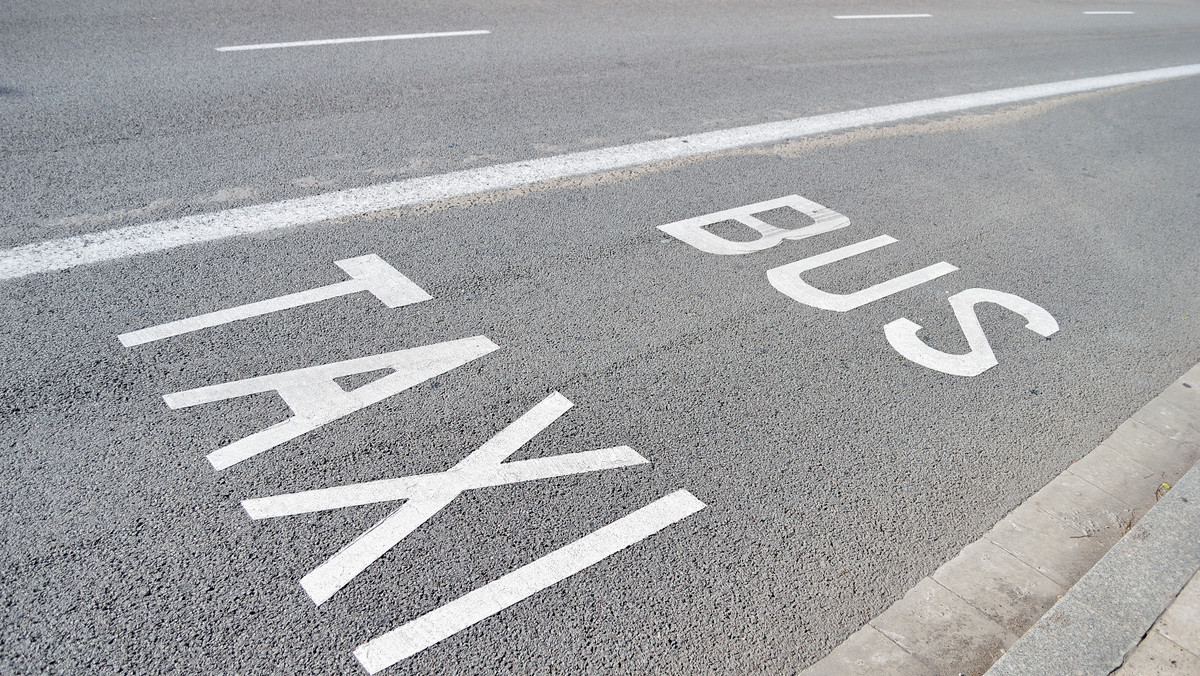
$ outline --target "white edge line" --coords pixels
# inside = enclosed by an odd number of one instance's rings
[[[297,47],[366,42],[462,36],[490,34],[489,30],[469,30],[467,31],[439,32],[344,38],[275,43],[271,43],[218,47],[214,50],[221,52],[228,52]]]
[[[885,14],[881,15],[835,15],[833,19],[880,19],[903,18],[929,18],[933,16],[932,14]]]
[[[1200,75],[1200,64],[1172,67],[1011,88],[888,105],[748,126],[459,171],[202,214],[62,238],[0,250],[0,281],[251,234],[298,226],[467,195],[489,192],[555,179],[578,176],[750,146],[770,144],[815,135],[942,114],[1141,83]]]

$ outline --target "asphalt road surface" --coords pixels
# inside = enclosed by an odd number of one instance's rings
[[[0,671],[7,673],[790,673],[816,661],[1093,446],[1200,357],[1200,77],[1174,77],[881,123],[590,172],[178,246],[169,242],[0,280],[0,525]],[[811,3],[433,3],[411,8],[383,2],[271,4],[226,2],[10,3],[0,13],[0,255],[23,257],[31,245],[74,237],[85,249],[114,230],[308,197],[326,206],[345,190],[459,171],[897,103],[1200,63],[1200,6],[1193,2]],[[470,35],[224,51],[217,48],[321,39],[482,30]],[[659,226],[791,196],[729,219],[659,230]],[[849,294],[898,278],[872,298]],[[834,17],[892,13],[930,16],[864,19]],[[217,312],[188,326],[167,323]]]

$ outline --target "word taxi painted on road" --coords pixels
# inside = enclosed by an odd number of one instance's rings
[[[563,394],[553,392],[451,468],[444,471],[244,500],[241,504],[249,517],[256,520],[402,500],[400,507],[346,545],[298,582],[315,605],[324,603],[467,490],[650,464],[628,445],[511,462],[506,460],[574,406]],[[294,413],[289,419],[210,452],[207,457],[215,470],[222,471],[500,349],[485,336],[475,336],[170,393],[162,397],[169,408],[176,409],[274,391]],[[707,505],[680,488],[465,595],[358,646],[353,655],[372,675],[577,573],[699,511]],[[129,332],[117,337],[124,346],[132,347],[246,319],[365,291],[392,309],[433,299],[430,295],[374,254],[334,262],[352,278],[341,282]],[[392,372],[348,391],[337,379],[386,369]]]

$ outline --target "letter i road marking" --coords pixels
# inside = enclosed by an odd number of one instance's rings
[[[374,674],[435,644],[440,641],[545,589],[703,509],[705,504],[683,489],[669,494],[634,512],[404,625],[367,642],[356,649],[354,655],[369,673]]]

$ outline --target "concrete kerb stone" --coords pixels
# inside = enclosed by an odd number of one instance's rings
[[[1136,419],[1132,419],[1122,424],[1102,445],[1165,475],[1179,476],[1194,464],[1200,454],[1200,444],[1183,442],[1172,439],[1156,429]]]
[[[1069,468],[889,608],[832,653],[803,672],[808,675],[839,673],[923,674],[927,673],[982,674],[1026,628],[1033,627],[988,673],[1004,674],[1109,674],[1132,649],[1200,565],[1200,470],[1189,471],[1200,457],[1200,368],[1198,364],[1123,424],[1097,448]],[[1164,556],[1172,547],[1195,550],[1151,570],[1136,572],[1148,551]],[[1187,474],[1156,506],[1156,489]],[[1162,523],[1187,523],[1186,535],[1168,532]],[[1140,586],[1130,587],[1125,575],[1140,576]],[[1097,634],[1089,628],[1107,622],[1113,626]],[[1057,643],[1049,639],[1056,631],[1071,638]],[[1139,630],[1129,643],[1115,637]],[[1033,656],[1027,663],[1015,656],[1026,652]],[[1066,650],[1052,657],[1051,648]]]
[[[805,671],[808,676],[935,676],[935,672],[872,626],[868,624],[852,635],[825,658]]]
[[[1027,502],[1008,515],[983,537],[1047,577],[1067,588],[1086,572],[1121,536],[1114,528],[1099,532],[1089,532],[1064,524]]]
[[[1200,575],[1194,575],[1188,583],[1133,651],[1126,656],[1122,667],[1113,673],[1117,676],[1171,676],[1200,674]]]
[[[1200,469],[1192,469],[1180,481],[1044,616],[987,672],[992,676],[1011,676],[1069,674],[1105,676],[1121,666],[1127,656],[1200,567]]]
[[[957,595],[930,578],[925,578],[881,615],[868,623],[898,645],[941,674],[980,675],[1018,639],[1017,635],[1007,630]],[[957,650],[945,650],[948,645],[957,646]]]
[[[1127,522],[1134,511],[1133,507],[1075,474],[1069,468],[1028,500],[1034,507],[1077,532],[1076,538],[1110,536],[1113,543],[1125,533],[1118,527]]]
[[[1019,635],[1045,613],[1066,590],[1066,586],[1044,575],[988,540],[982,539],[967,546],[960,554],[937,570],[932,578],[1007,630]]]
[[[1182,410],[1193,411],[1200,409],[1200,368],[1194,368],[1166,389],[1161,396],[1168,403]]]
[[[1160,396],[1135,414],[1133,419],[1146,425],[1177,442],[1194,444],[1200,441],[1200,423],[1192,413],[1184,410],[1172,403],[1165,397]]]
[[[1167,478],[1165,472],[1148,467],[1102,444],[1086,456],[1069,467],[1068,472],[1085,480],[1125,503],[1138,515],[1143,514],[1153,504],[1156,491]]]

